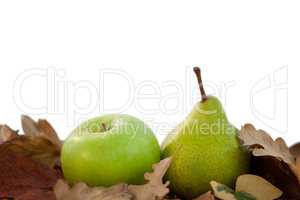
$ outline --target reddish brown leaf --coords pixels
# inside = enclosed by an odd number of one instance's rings
[[[40,162],[50,167],[54,167],[57,162],[58,164],[60,157],[60,147],[57,146],[47,139],[43,137],[35,136],[37,137],[31,136],[27,136],[21,135],[8,141],[0,145],[0,151],[2,151],[9,150],[25,156],[30,157],[35,160]]]
[[[13,197],[16,199],[20,199],[24,200],[31,199],[37,199],[54,200],[54,194],[51,193],[52,188],[59,178],[61,178],[60,174],[57,171],[35,161],[25,156],[11,151],[6,148],[4,152],[2,148],[0,151],[0,172],[0,196]]]
[[[60,166],[60,153],[62,144],[57,135],[55,131],[48,121],[39,119],[37,123],[28,116],[22,116],[22,126],[24,131],[24,135],[17,135],[13,133],[13,131],[5,126],[2,126],[3,137],[6,136],[5,142],[0,146],[0,150],[4,151],[6,149],[23,155],[29,157],[46,165],[50,167]]]

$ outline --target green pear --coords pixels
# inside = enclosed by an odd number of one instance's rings
[[[172,163],[166,174],[165,179],[170,181],[170,185],[171,191],[180,197],[190,199],[210,190],[209,182],[213,180],[225,184],[229,186],[233,186],[237,177],[241,174],[246,173],[249,167],[249,155],[241,145],[237,136],[237,130],[228,120],[220,102],[216,97],[210,96],[206,96],[202,83],[200,69],[195,66],[194,71],[197,77],[202,99],[201,101],[197,103],[193,109],[183,122],[176,127],[166,138],[162,145],[162,158],[172,156]]]

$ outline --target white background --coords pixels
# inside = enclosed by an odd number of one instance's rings
[[[282,136],[291,144],[300,140],[299,124],[300,100],[299,90],[300,20],[299,3],[295,1],[150,1],[53,1],[26,1],[2,0],[0,4],[0,87],[1,94],[0,115],[0,123],[6,123],[16,129],[20,129],[20,115],[24,113],[36,118],[48,118],[62,138],[66,137],[73,128],[82,120],[108,112],[120,112],[130,114],[146,121],[154,130],[161,142],[166,133],[184,118],[199,97],[196,82],[191,70],[194,65],[201,66],[206,84],[207,92],[220,97],[232,123],[238,127],[247,122],[251,122],[257,127],[270,132],[274,137]],[[114,69],[130,76],[131,88],[123,76],[110,73],[102,80],[100,76],[102,69],[109,70]],[[224,88],[224,83],[231,85],[226,92]],[[132,99],[127,106],[123,106],[128,99]],[[57,92],[52,88],[65,88]],[[115,109],[120,106],[126,109]]]

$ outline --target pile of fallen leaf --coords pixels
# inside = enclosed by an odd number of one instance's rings
[[[55,130],[47,120],[40,119],[36,121],[27,116],[22,116],[21,120],[23,133],[21,134],[6,125],[0,125],[0,199],[27,200],[122,200],[157,200],[178,199],[175,195],[171,194],[168,188],[169,182],[164,182],[163,177],[172,161],[172,158],[168,158],[161,161],[153,166],[153,172],[145,174],[146,183],[143,185],[129,185],[124,183],[112,186],[107,188],[103,187],[90,187],[84,183],[80,183],[70,186],[63,178],[60,163],[60,153],[62,144]],[[300,200],[300,145],[295,145],[289,148],[282,138],[272,139],[269,134],[262,130],[258,130],[250,124],[247,124],[241,128],[239,135],[242,144],[252,152],[251,167],[249,174],[242,175],[237,178],[235,188],[231,188],[213,180],[210,182],[211,190],[194,199],[201,200],[212,200],[216,199],[227,200],[271,200],[275,199],[288,200]]]

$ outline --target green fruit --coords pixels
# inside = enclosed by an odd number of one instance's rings
[[[128,115],[112,114],[90,119],[82,124],[72,132],[63,145],[61,157],[62,168],[65,178],[71,183],[84,182],[92,186],[110,186],[119,183],[124,182],[132,184],[140,184],[144,182],[144,173],[150,171],[153,164],[159,162],[160,158],[160,148],[157,140],[151,129],[140,120]]]
[[[198,102],[190,113],[183,122],[176,127],[168,136],[162,145],[162,157],[167,157],[172,156],[173,158],[171,165],[166,174],[165,179],[170,181],[170,187],[172,192],[183,198],[192,198],[210,190],[209,182],[213,180],[230,186],[234,185],[236,179],[239,175],[247,172],[249,165],[249,155],[240,145],[237,135],[237,129],[230,124],[219,100],[215,97],[206,95],[203,88],[199,68],[194,68],[198,81],[202,97],[202,101]]]

